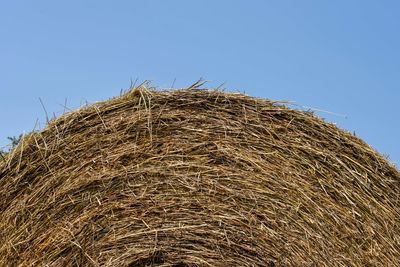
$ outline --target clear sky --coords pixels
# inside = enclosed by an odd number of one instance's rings
[[[400,100],[400,1],[356,0],[352,1],[302,0],[283,1],[254,0],[250,1],[226,0],[179,1],[175,0],[143,1],[74,0],[62,1],[40,0],[30,1],[0,1],[0,122],[0,147],[8,143],[6,137],[30,131],[38,120],[43,127],[45,116],[39,97],[50,115],[63,113],[65,100],[69,108],[77,108],[81,103],[102,100],[119,94],[121,89],[129,88],[131,79],[151,80],[153,85],[162,88],[187,86],[202,77],[210,81],[209,86],[218,86],[223,83],[227,90],[244,92],[249,95],[277,100],[290,100],[301,106],[330,111],[317,114],[362,138],[381,153],[389,156],[392,162],[400,166],[400,113],[398,107]]]

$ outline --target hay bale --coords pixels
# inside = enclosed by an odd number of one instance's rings
[[[184,90],[155,92],[142,86],[122,96],[66,114],[53,121],[41,132],[28,135],[0,166],[0,266],[265,266],[400,266],[400,175],[398,170],[361,140],[306,112],[293,110],[274,102],[241,95],[193,88]]]

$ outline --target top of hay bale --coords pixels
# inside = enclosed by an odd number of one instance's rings
[[[0,266],[287,266],[400,266],[400,174],[393,166],[361,140],[306,112],[293,110],[274,102],[213,90],[200,90],[195,86],[189,89],[172,91],[155,91],[142,86],[119,97],[66,114],[50,122],[44,130],[25,137],[0,165]]]

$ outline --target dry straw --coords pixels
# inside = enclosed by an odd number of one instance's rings
[[[211,90],[200,90],[197,83],[189,89],[172,91],[156,91],[143,85],[119,97],[66,114],[52,121],[43,131],[28,135],[0,164],[0,266],[206,266],[400,266],[400,175],[398,170],[361,140],[306,112],[290,109],[278,103],[237,94]]]

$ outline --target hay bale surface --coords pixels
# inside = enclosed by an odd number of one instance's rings
[[[0,266],[256,266],[400,266],[400,174],[394,167],[361,140],[306,112],[293,110],[274,102],[231,93],[193,88],[183,90],[158,92],[142,86],[119,97],[66,114],[51,122],[42,132],[28,135],[0,166]]]

